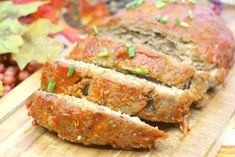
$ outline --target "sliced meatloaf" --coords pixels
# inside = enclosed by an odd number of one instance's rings
[[[130,45],[130,47],[125,46],[129,43],[116,40],[111,38],[101,37],[92,37],[86,39],[80,40],[77,45],[74,49],[70,54],[68,58],[76,60],[80,60],[85,62],[94,63],[101,66],[110,68],[127,73],[131,73],[150,78],[165,85],[179,87],[181,87],[194,76],[195,72],[195,68],[191,65],[178,63],[175,59],[164,54],[160,52],[147,48],[143,45]],[[141,68],[145,68],[148,70],[146,73],[142,73],[137,70]],[[105,50],[107,51],[107,55],[103,57],[98,55]],[[130,48],[134,48],[133,49],[134,55],[132,56],[128,53]]]
[[[145,45],[154,49],[158,52],[164,53],[170,56],[180,63],[182,64],[187,63],[193,66],[200,72],[202,71],[209,74],[210,77],[208,81],[210,87],[214,87],[223,83],[224,79],[232,65],[234,59],[233,54],[235,50],[234,39],[231,32],[226,26],[223,20],[212,11],[211,9],[204,5],[187,2],[177,2],[165,1],[160,4],[154,0],[146,0],[139,5],[134,5],[125,9],[121,10],[115,15],[106,20],[101,28],[98,35],[112,38],[113,39],[121,39],[134,44],[135,43]]]
[[[113,111],[108,108],[103,106],[99,106],[84,99],[80,99],[68,96],[58,95],[39,91],[34,94],[32,98],[27,105],[29,111],[29,115],[33,117],[36,123],[48,129],[48,130],[56,132],[60,138],[67,140],[72,142],[79,143],[86,145],[110,145],[114,148],[130,149],[135,148],[150,148],[154,146],[158,141],[164,139],[167,135],[162,131],[150,126],[141,121],[136,117],[131,117],[125,114],[118,112]]]
[[[54,92],[74,96],[80,98],[84,97],[91,101],[100,105],[107,106],[114,110],[123,112],[128,114],[135,115],[147,120],[175,123],[179,123],[185,120],[184,118],[188,115],[189,109],[193,99],[189,90],[182,90],[174,88],[171,88],[148,81],[147,80],[138,78],[120,73],[114,70],[102,68],[95,65],[77,61],[60,59],[62,60],[51,60],[46,63],[43,69],[41,80],[42,89],[46,90],[50,81],[54,81],[55,85]],[[67,75],[72,64],[75,68],[71,77],[66,76]]]
[[[209,77],[208,74],[202,71],[198,71],[192,66],[188,64],[179,63],[172,57],[152,49],[148,48],[143,45],[134,44],[128,47],[126,42],[105,37],[91,37],[86,39],[80,40],[77,45],[67,58],[96,64],[101,66],[110,68],[115,69],[121,72],[128,73],[136,74],[140,77],[145,78],[153,82],[159,83],[171,87],[175,87],[183,89],[190,89],[192,98],[193,97],[192,101],[197,101],[202,98],[203,98],[208,88],[208,83],[207,81]],[[130,47],[134,49],[134,56],[129,56]],[[104,50],[106,48],[106,56],[99,56]],[[141,69],[147,70],[146,72],[142,72]]]

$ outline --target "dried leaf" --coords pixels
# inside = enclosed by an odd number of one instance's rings
[[[23,40],[21,36],[21,35],[27,31],[26,27],[19,22],[18,19],[19,17],[28,15],[36,11],[38,7],[45,3],[46,2],[37,2],[21,5],[16,5],[11,1],[7,1],[5,2],[1,2],[0,5],[0,50],[0,54],[11,52],[12,53],[18,53],[19,51],[19,46],[23,45]]]
[[[37,11],[38,7],[42,5],[42,4],[49,3],[44,1],[45,2],[39,1],[25,4],[17,5],[15,4],[11,1],[0,2],[1,7],[0,8],[0,20],[7,18],[18,19],[20,17],[28,15]]]
[[[63,50],[63,45],[57,42],[53,39],[48,37],[48,34],[53,33],[55,33],[61,31],[61,27],[59,26],[54,25],[48,20],[44,19],[40,19],[33,23],[28,26],[28,30],[24,35],[23,33],[24,44],[20,47],[19,52],[20,53],[14,54],[13,55],[13,59],[15,59],[20,69],[24,69],[25,67],[30,61],[35,60],[40,61],[38,62],[43,63],[48,59],[46,58],[50,58],[54,57]]]

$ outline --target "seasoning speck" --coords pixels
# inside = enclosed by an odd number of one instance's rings
[[[189,24],[183,21],[178,18],[176,19],[175,20],[176,25],[186,28],[190,27],[189,26]]]
[[[100,32],[98,28],[96,28],[98,27],[94,25],[93,27],[92,27],[95,34],[98,35]]]
[[[105,57],[109,56],[109,50],[106,48],[105,47],[104,51],[103,51],[99,53],[98,52],[98,57],[102,57],[100,58]]]
[[[145,75],[149,73],[149,69],[145,68],[136,68],[135,71],[138,75],[139,74]]]
[[[52,93],[54,90],[55,86],[55,82],[52,80],[50,80],[48,84],[47,91],[47,92]]]
[[[191,20],[193,20],[193,14],[192,10],[189,10],[188,14],[188,18]]]
[[[128,50],[128,53],[129,57],[135,57],[136,53],[135,55],[135,51],[134,47],[130,47]]]
[[[71,64],[68,71],[67,76],[67,77],[71,77],[73,74],[75,66],[74,64]]]
[[[164,7],[165,7],[166,3],[165,2],[161,0],[157,0],[155,3],[156,8],[160,9]]]

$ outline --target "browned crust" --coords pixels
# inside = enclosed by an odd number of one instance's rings
[[[218,72],[215,77],[219,84],[223,83],[225,77],[233,64],[235,48],[235,44],[233,36],[230,30],[227,28],[223,19],[216,15],[210,8],[206,6],[201,4],[183,3],[179,2],[175,3],[170,3],[158,10],[155,6],[155,0],[146,0],[141,6],[128,9],[124,9],[120,11],[114,16],[108,19],[104,25],[104,27],[121,26],[127,27],[133,24],[138,25],[151,31],[159,32],[164,35],[180,39],[186,42],[191,42],[197,46],[193,51],[193,53],[203,59],[208,70],[210,70],[210,64],[217,64]],[[190,24],[189,28],[184,28],[180,27],[175,24],[175,19],[177,18],[181,19]],[[155,19],[156,14],[161,16],[166,15],[169,17],[167,24],[162,24]],[[189,10],[192,10],[194,18],[191,20],[187,17]]]
[[[115,110],[119,110],[128,114],[135,114],[144,108],[148,101],[146,92],[145,96],[142,91],[139,87],[128,86],[102,77],[97,76],[83,69],[75,69],[71,78],[67,77],[67,73],[70,65],[58,62],[57,63],[50,61],[45,64],[42,74],[41,79],[41,86],[43,89],[47,89],[48,83],[50,80],[54,80],[56,84],[56,89],[55,87],[54,93],[60,93],[77,97],[79,98],[84,97],[93,102],[101,105],[108,106]]]
[[[55,93],[63,93],[69,95],[75,96],[79,98],[84,97],[91,101],[99,104],[100,105],[108,106],[115,110],[121,111],[130,114],[137,115],[147,120],[169,122],[173,123],[177,123],[183,121],[183,116],[189,114],[189,108],[193,100],[191,95],[189,91],[185,91],[181,94],[174,93],[172,94],[165,92],[161,92],[153,86],[145,87],[135,85],[130,86],[125,83],[116,82],[108,78],[104,78],[91,73],[91,72],[81,69],[75,69],[72,77],[68,78],[67,73],[70,65],[62,63],[50,61],[46,63],[42,73],[41,84],[42,88],[46,89],[50,80],[54,80],[56,84]],[[85,87],[84,84],[89,83],[88,95],[81,94]]]
[[[142,46],[135,45],[134,48],[135,48],[136,56],[134,57],[128,57],[128,50],[125,46],[124,42],[119,41],[105,37],[92,37],[90,38],[78,41],[78,44],[70,54],[68,58],[77,60],[81,60],[86,62],[93,63],[103,66],[119,70],[120,71],[124,71],[132,73],[136,72],[132,69],[144,67],[149,69],[149,74],[145,75],[146,76],[155,79],[160,82],[167,85],[179,87],[185,84],[185,82],[189,80],[195,73],[195,68],[187,64],[178,64],[170,57],[166,55],[159,52],[155,52],[148,49]],[[102,52],[106,47],[109,51],[109,57],[97,57],[98,53]]]
[[[40,92],[36,92],[31,99],[27,105],[29,111],[29,115],[33,117],[37,124],[57,133],[60,138],[71,141],[76,143],[80,143],[86,145],[110,145],[114,148],[130,149],[135,148],[150,148],[154,146],[156,142],[166,137],[166,134],[156,128],[149,126],[149,125],[136,122],[126,119],[128,118],[114,116],[107,113],[102,112],[93,110],[88,108],[84,108],[74,103],[73,104],[62,97],[59,97],[55,95]]]

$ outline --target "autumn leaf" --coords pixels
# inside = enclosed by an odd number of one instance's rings
[[[1,80],[0,83],[0,96],[3,96],[3,85]]]
[[[19,51],[19,46],[23,45],[23,40],[21,36],[21,35],[27,31],[26,27],[19,22],[17,18],[28,15],[36,11],[37,11],[38,7],[45,3],[46,2],[35,2],[27,4],[21,5],[16,5],[11,1],[7,1],[5,2],[0,2],[0,50],[0,54],[11,52],[12,53],[18,53]]]
[[[13,54],[13,58],[17,63],[20,68],[20,69],[24,69],[25,67],[30,61],[35,60],[40,61],[38,62],[43,63],[48,59],[46,58],[51,58],[56,56],[58,54],[63,50],[63,45],[59,43],[52,38],[48,38],[48,34],[55,33],[61,31],[61,27],[53,24],[48,20],[46,19],[40,19],[35,22],[29,25],[28,27],[28,31],[22,36],[24,41],[23,45],[19,48],[19,53]]]

